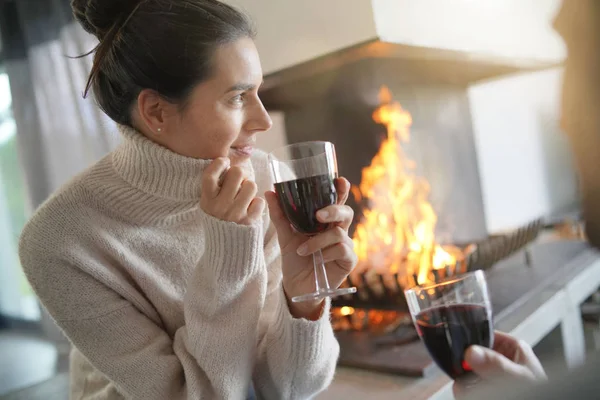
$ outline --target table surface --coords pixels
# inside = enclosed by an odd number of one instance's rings
[[[600,286],[600,253],[580,241],[549,241],[531,245],[532,267],[524,266],[524,255],[520,253],[500,262],[486,273],[495,316],[495,328],[511,334],[533,346],[564,320],[573,310],[567,309],[565,305],[574,303],[577,307]],[[414,378],[397,376],[343,367],[339,367],[332,385],[316,399],[331,400],[354,398],[367,398],[375,400],[398,399],[432,399],[439,400],[452,398],[450,381],[437,367],[431,375],[421,378]]]

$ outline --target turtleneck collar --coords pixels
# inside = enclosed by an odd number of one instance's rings
[[[128,127],[119,126],[123,138],[122,142],[113,153],[112,162],[117,173],[129,184],[144,192],[154,195],[175,200],[193,200],[200,198],[201,182],[201,175],[205,168],[210,164],[212,160],[195,159],[177,154],[147,138],[142,134]]]

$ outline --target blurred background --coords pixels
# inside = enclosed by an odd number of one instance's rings
[[[487,269],[498,327],[531,343],[545,362],[559,369],[578,365],[596,347],[597,319],[596,291],[600,283],[600,261],[582,242],[577,181],[567,138],[560,128],[560,93],[566,49],[552,25],[561,0],[508,0],[489,2],[469,0],[230,0],[253,18],[259,31],[256,41],[263,63],[265,82],[261,96],[275,124],[271,130],[259,136],[259,145],[265,152],[291,142],[319,139],[336,143],[340,172],[355,186],[352,204],[358,215],[352,230],[361,261],[353,278],[359,283],[360,301],[341,299],[334,310],[334,321],[343,350],[335,382],[323,398],[437,398],[450,398],[447,381],[432,364],[407,322],[400,288],[477,268]],[[69,344],[41,308],[22,273],[17,254],[18,237],[27,218],[58,187],[119,145],[117,127],[98,110],[92,99],[81,98],[92,58],[70,58],[93,50],[96,42],[73,21],[68,0],[0,0],[0,396],[34,386],[47,398],[66,398]],[[381,223],[399,207],[412,207],[416,204],[431,207],[435,217],[420,216],[417,224],[427,231],[416,247],[429,249],[430,263],[418,267],[394,264],[400,255],[386,249],[386,238],[397,229]],[[378,167],[388,140],[399,140],[400,146],[391,169],[404,172],[395,185],[366,179],[365,169]],[[389,192],[410,185],[426,188],[406,200],[390,198]],[[391,128],[399,124],[410,140]]]

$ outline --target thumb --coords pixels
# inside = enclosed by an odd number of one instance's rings
[[[277,232],[279,243],[282,248],[294,238],[294,233],[289,222],[280,206],[278,198],[275,192],[268,191],[264,194],[268,205],[270,217]]]
[[[522,365],[516,363],[499,353],[490,349],[481,346],[473,345],[466,350],[465,355],[465,361],[477,375],[485,379],[494,379],[506,376],[525,379],[535,380],[535,377],[529,369]]]

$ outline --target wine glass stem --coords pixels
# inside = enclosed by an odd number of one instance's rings
[[[329,283],[328,282],[326,270],[321,250],[319,250],[313,254],[314,268],[316,291],[319,292],[326,291],[330,289]]]

